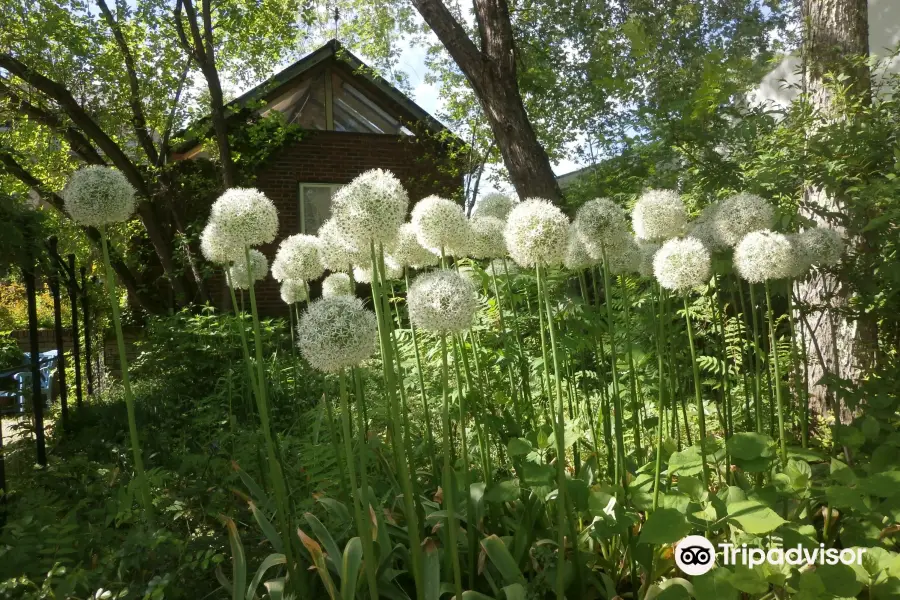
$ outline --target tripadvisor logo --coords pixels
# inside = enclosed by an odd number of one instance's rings
[[[767,563],[775,565],[787,564],[792,566],[811,565],[861,564],[866,548],[825,548],[824,543],[812,549],[799,546],[786,549],[778,547],[765,550],[761,548],[749,547],[745,544],[738,546],[721,542],[718,546],[722,553],[722,562],[725,566],[741,564],[750,568]],[[694,576],[701,575],[711,570],[715,564],[716,550],[712,543],[702,536],[693,535],[683,538],[675,547],[675,560],[677,565],[685,574]]]

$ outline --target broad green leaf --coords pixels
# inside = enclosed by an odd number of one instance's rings
[[[303,516],[312,529],[314,534],[324,548],[325,552],[337,569],[343,560],[342,555],[339,547],[326,527],[311,513],[306,512]]]
[[[771,532],[786,522],[783,518],[768,507],[755,500],[740,501],[727,506],[729,519],[737,523],[740,528],[749,533],[763,535]]]
[[[702,463],[698,448],[695,446],[691,446],[680,452],[673,452],[669,458],[668,465],[668,470],[670,474],[678,474],[681,476],[689,476],[696,475],[702,472]]]
[[[890,470],[872,475],[859,481],[859,489],[865,493],[884,498],[889,498],[898,495],[900,488],[900,470]]]
[[[821,579],[829,593],[836,596],[855,597],[861,592],[864,585],[857,580],[856,575],[854,571],[850,566],[842,564],[831,565],[827,564],[817,566],[815,571]]]
[[[303,545],[310,555],[313,565],[320,577],[331,600],[338,600],[338,594],[326,563],[325,557],[321,547],[318,543],[307,535],[302,529],[298,529],[298,534]]]
[[[519,483],[517,479],[513,479],[495,483],[488,487],[484,496],[486,502],[493,503],[513,502],[519,498],[520,492]]]
[[[827,500],[835,508],[849,508],[861,512],[869,512],[861,495],[856,489],[843,486],[830,486],[825,489]]]
[[[510,457],[522,456],[526,455],[532,451],[532,445],[526,438],[512,438],[508,444],[508,452]]]
[[[271,554],[265,558],[259,567],[247,590],[246,596],[247,600],[253,600],[256,596],[256,591],[261,584],[264,577],[267,571],[274,566],[286,564],[286,558],[284,554]]]
[[[727,450],[732,457],[745,460],[753,460],[762,457],[768,457],[772,456],[772,449],[775,443],[769,435],[752,432],[738,432],[731,436],[726,443]]]
[[[253,501],[249,501],[249,507],[254,517],[264,534],[267,540],[271,543],[274,550],[279,553],[283,552],[283,543],[281,538],[272,524],[264,514],[259,509]]]
[[[515,583],[526,584],[525,578],[503,541],[495,535],[491,535],[481,541],[481,545],[484,549],[488,557],[500,573],[505,583],[509,585]]]
[[[342,600],[353,600],[355,597],[363,558],[362,553],[362,544],[359,537],[354,537],[348,541],[344,549],[341,573],[341,596]]]
[[[832,457],[830,468],[830,477],[837,482],[844,485],[855,485],[857,481],[857,477],[847,464]]]
[[[526,600],[526,588],[520,583],[514,583],[516,584],[509,585],[502,588],[505,595],[505,600]]]
[[[437,546],[429,536],[423,543],[424,556],[423,575],[423,584],[425,600],[440,600],[440,554]]]
[[[651,514],[641,529],[639,543],[656,544],[665,544],[674,543],[689,534],[691,527],[683,514],[673,509],[659,508]]]
[[[739,564],[731,575],[728,580],[733,587],[740,591],[750,594],[758,594],[765,593],[769,588],[768,582],[755,570]]]
[[[695,598],[701,599],[722,600],[738,600],[739,591],[729,582],[732,574],[728,569],[722,568],[715,568],[702,575],[694,577],[692,581],[695,592]]]
[[[224,519],[228,532],[232,556],[232,600],[244,600],[243,595],[247,587],[247,564],[243,545],[238,531],[236,525],[233,520],[229,518]]]

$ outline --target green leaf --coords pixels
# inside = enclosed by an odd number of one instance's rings
[[[551,486],[556,472],[552,466],[544,464],[537,464],[528,462],[522,465],[522,483],[527,487]]]
[[[741,502],[737,502],[727,507],[729,519],[736,522],[738,526],[746,532],[758,535],[768,534],[787,522],[770,508],[755,500],[748,500]]]
[[[900,470],[891,470],[871,475],[859,482],[859,489],[865,493],[875,496],[886,498],[894,497],[900,489]]]
[[[821,579],[829,593],[835,596],[842,596],[852,598],[856,597],[863,589],[863,584],[857,581],[855,572],[850,566],[842,564],[831,565],[826,564],[817,566],[815,571]]]
[[[312,560],[313,565],[320,577],[331,600],[338,600],[338,595],[333,581],[327,567],[324,554],[320,545],[306,534],[301,528],[297,532],[303,545],[308,552]]]
[[[253,600],[256,596],[256,591],[261,583],[267,571],[274,566],[286,564],[286,558],[284,554],[269,554],[260,565],[256,573],[247,590],[246,597],[247,600]]]
[[[730,455],[736,458],[746,460],[753,460],[762,457],[771,457],[774,442],[769,435],[752,432],[740,432],[734,434],[727,440],[726,445],[728,451]]]
[[[425,600],[440,600],[440,554],[437,546],[430,537],[425,539],[423,546],[424,550],[423,581],[424,594]]]
[[[525,578],[503,541],[495,535],[491,535],[481,541],[481,545],[484,549],[488,557],[500,573],[505,583],[510,584],[519,583],[524,585],[526,582]]]
[[[359,537],[354,537],[348,541],[344,549],[341,573],[341,596],[342,600],[353,600],[355,597],[363,558],[362,553],[362,545]]]
[[[247,564],[243,546],[235,522],[229,518],[225,518],[225,523],[228,533],[232,555],[232,600],[244,600],[243,594],[247,587]]]
[[[520,492],[519,483],[517,479],[513,479],[494,483],[486,490],[484,498],[486,502],[493,503],[513,502],[519,498]]]
[[[699,599],[732,600],[738,600],[739,592],[730,582],[732,573],[728,570],[724,568],[715,568],[702,575],[694,577],[692,581],[695,591],[695,597]]]
[[[843,486],[830,486],[825,489],[827,500],[835,508],[839,508],[843,509],[848,508],[861,512],[868,512],[868,507],[866,506],[862,496],[856,489]]]
[[[325,552],[331,560],[335,566],[340,565],[343,560],[341,551],[328,530],[313,514],[308,512],[304,514],[304,518],[310,526],[314,534],[324,548]]]
[[[508,453],[510,457],[523,456],[531,452],[533,448],[530,442],[524,438],[512,438],[508,444]]]
[[[738,564],[729,578],[730,584],[735,588],[740,591],[751,594],[762,594],[769,590],[769,584],[758,572],[743,565]]]
[[[274,550],[279,553],[283,552],[283,543],[281,538],[272,524],[264,514],[259,509],[253,501],[249,501],[249,507],[254,517],[264,534],[267,540],[271,543]]]
[[[830,468],[830,477],[840,484],[847,485],[855,485],[857,481],[857,477],[847,464],[832,457]]]
[[[505,595],[506,600],[526,600],[526,589],[521,583],[514,583],[516,584],[509,585],[502,588]]]
[[[639,543],[656,544],[666,544],[673,543],[684,537],[691,531],[691,527],[683,514],[673,509],[660,508],[650,514],[640,533]]]
[[[691,446],[680,452],[673,452],[670,457],[668,463],[668,470],[670,474],[678,474],[681,476],[689,476],[696,475],[702,472],[702,463],[698,448],[695,446]]]

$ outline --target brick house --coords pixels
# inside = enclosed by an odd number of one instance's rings
[[[288,122],[300,125],[305,130],[301,140],[287,144],[278,150],[256,174],[256,186],[276,203],[280,217],[279,237],[273,244],[261,249],[271,261],[282,238],[297,233],[315,234],[330,212],[330,199],[335,190],[366,170],[380,168],[391,170],[406,186],[412,203],[430,194],[457,196],[463,186],[463,171],[455,166],[461,142],[440,123],[373,71],[337,41],[333,40],[230,103],[229,108],[238,109],[250,107],[264,115],[273,110],[281,111]],[[287,308],[280,299],[277,283],[269,277],[257,287],[260,313],[273,316],[286,314]],[[173,159],[184,160],[206,155],[203,145],[189,141],[181,146]],[[221,308],[231,306],[224,291],[217,299]],[[317,294],[317,282],[311,282],[313,296]]]

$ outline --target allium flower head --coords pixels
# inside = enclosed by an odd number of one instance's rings
[[[582,205],[576,213],[574,224],[577,232],[588,252],[598,261],[601,257],[603,244],[609,245],[610,241],[627,228],[625,212],[619,205],[606,198],[598,198],[589,201]]]
[[[768,280],[789,278],[796,262],[793,246],[787,236],[767,230],[762,230],[749,233],[741,240],[735,248],[733,258],[735,269],[740,277],[751,283],[760,283]]]
[[[246,245],[252,247],[272,242],[276,238],[278,227],[278,215],[274,203],[259,190],[250,188],[229,188],[212,204],[210,222],[215,224],[224,237],[234,246],[240,248],[241,252]]]
[[[471,327],[478,306],[475,286],[470,280],[454,271],[438,270],[418,276],[408,290],[407,299],[410,318],[413,324],[425,330],[436,332],[456,332],[463,331]]]
[[[610,272],[617,275],[637,272],[640,266],[641,255],[639,247],[636,239],[626,231],[619,235],[611,238],[609,245],[606,249],[606,256]]]
[[[389,257],[385,257],[385,276],[386,280],[399,280],[403,278],[403,268],[395,261]],[[354,281],[361,283],[372,283],[372,271],[370,267],[355,266],[353,270]]]
[[[371,254],[369,246],[363,249],[355,247],[352,243],[343,237],[338,225],[333,219],[328,219],[320,226],[318,234],[319,242],[319,253],[324,267],[333,272],[347,272],[353,264],[369,264]]]
[[[243,257],[238,258],[228,270],[228,280],[231,286],[235,289],[249,289],[251,284],[251,274],[253,282],[264,279],[268,271],[268,261],[262,253],[254,249],[249,249],[249,255],[250,261],[248,270],[247,260]]]
[[[282,281],[280,288],[280,294],[282,301],[289,305],[292,305],[309,299],[309,291],[308,284],[303,280],[298,280],[286,279]]]
[[[415,230],[419,242],[422,246],[436,254],[440,255],[442,249],[449,254],[452,248],[454,256],[465,248],[469,241],[470,229],[462,207],[451,200],[432,195],[421,200],[413,207],[411,215],[411,222]]]
[[[322,283],[322,297],[345,296],[352,296],[353,292],[349,275],[345,273],[333,273],[326,277]]]
[[[109,224],[127,221],[132,215],[135,209],[135,190],[124,175],[119,170],[108,167],[91,165],[83,168],[72,174],[62,194],[66,211],[77,222],[86,226],[102,227]]]
[[[508,251],[513,260],[522,267],[532,267],[539,265],[561,264],[564,260],[567,246],[570,221],[559,208],[546,200],[538,198],[529,198],[515,207],[509,214],[504,234]]]
[[[410,223],[405,223],[400,227],[397,238],[394,243],[389,249],[389,253],[396,263],[402,267],[408,267],[419,268],[436,265],[439,261],[439,257],[435,254],[427,250],[419,243],[414,226]]]
[[[398,179],[390,171],[374,169],[365,172],[337,191],[332,198],[332,214],[342,236],[355,247],[368,249],[371,243],[388,245],[393,242],[399,228],[405,219],[409,203],[408,194]]]
[[[281,243],[272,264],[272,273],[274,278],[279,281],[290,280],[299,280],[308,281],[316,279],[322,275],[325,269],[320,253],[321,242],[318,237],[302,234],[295,234],[284,239]]]
[[[799,278],[805,274],[811,266],[811,262],[804,249],[801,242],[801,234],[795,233],[790,233],[785,235],[792,246],[792,260],[790,265],[787,270],[788,276],[791,279]]]
[[[759,196],[747,193],[739,193],[728,198],[720,203],[713,219],[715,234],[720,242],[726,246],[735,246],[745,236],[751,232],[769,229],[773,225],[775,216],[773,207],[769,203]]]
[[[644,240],[637,240],[639,257],[639,261],[637,270],[640,275],[644,277],[651,277],[654,275],[653,264],[655,254],[660,249],[661,245],[657,243]]]
[[[719,205],[715,203],[706,206],[701,212],[699,216],[688,224],[687,229],[687,235],[701,241],[712,252],[718,252],[724,250],[730,246],[724,243],[718,234],[716,224]]]
[[[632,214],[632,225],[637,238],[652,241],[660,242],[682,234],[687,222],[687,213],[683,202],[677,192],[670,190],[648,190],[641,195],[634,207]]]
[[[227,265],[234,261],[243,258],[243,248],[237,247],[230,243],[228,239],[222,234],[214,223],[208,223],[202,232],[200,238],[200,248],[202,253],[206,260],[212,263],[220,265]]]
[[[499,193],[491,193],[486,195],[476,202],[474,208],[474,217],[493,217],[505,221],[516,202],[513,198],[507,195]]]
[[[478,259],[489,259],[498,258],[506,255],[506,245],[504,236],[505,222],[498,218],[490,216],[477,216],[469,220],[471,234],[469,256]]]
[[[811,264],[824,267],[834,266],[839,262],[844,251],[844,243],[839,232],[831,228],[815,227],[801,232],[798,239],[800,249]]]
[[[564,259],[564,265],[568,270],[579,271],[590,267],[597,262],[588,252],[576,231],[574,225],[570,225],[565,258]],[[499,270],[502,274],[502,263]]]
[[[698,240],[689,237],[681,239],[676,238],[668,240],[656,253],[653,260],[654,274],[662,287],[678,292],[684,292],[707,283],[711,273],[711,256],[706,247]]]
[[[298,335],[297,344],[303,356],[314,369],[327,372],[337,372],[345,368],[356,366],[373,355],[377,347],[377,322],[374,313],[365,309],[361,300],[351,296],[341,295],[324,298],[314,301],[302,315],[297,329]]]

